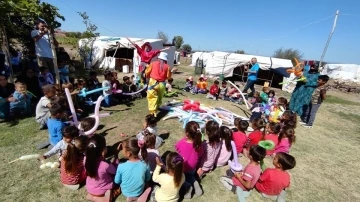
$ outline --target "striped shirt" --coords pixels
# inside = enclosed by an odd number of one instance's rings
[[[217,143],[215,143],[212,147],[208,141],[207,141],[202,144],[202,145],[204,149],[204,153],[201,158],[200,163],[200,167],[201,167],[203,171],[207,172],[213,170],[216,165],[217,161],[219,157],[222,144],[221,142]]]
[[[86,179],[86,173],[84,165],[84,157],[83,154],[77,163],[77,166],[76,173],[72,174],[66,172],[65,167],[65,163],[64,156],[66,155],[66,151],[63,155],[63,158],[61,158],[60,175],[61,181],[63,184],[72,185],[79,184],[83,183]]]

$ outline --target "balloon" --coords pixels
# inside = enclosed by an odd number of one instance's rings
[[[65,92],[69,105],[73,121],[72,124],[77,126],[79,123],[78,121],[76,112],[74,106],[70,92],[68,88],[65,88]]]
[[[234,84],[230,81],[226,81],[229,83],[236,89],[238,90],[242,97],[247,108],[247,109],[251,109],[250,108],[248,104],[248,102],[241,90]]]
[[[122,90],[117,89],[117,85],[115,82],[113,85],[112,92],[113,94],[117,94],[122,93]]]
[[[200,108],[200,102],[191,100],[186,100],[184,101],[183,110],[185,110],[200,111],[201,111]]]
[[[242,169],[243,168],[241,164],[238,162],[236,146],[234,142],[235,141],[231,141],[232,150],[233,154],[233,158],[232,162],[231,160],[228,161],[228,165],[229,165],[233,173],[238,172],[240,172]]]
[[[264,141],[259,141],[258,145],[262,147],[267,150],[271,150],[274,149],[275,145],[275,143],[273,141],[269,140],[262,140]],[[264,171],[266,168],[265,164],[263,160],[261,160],[260,163],[261,169]]]
[[[110,116],[110,113],[103,113],[98,115],[100,118]],[[92,116],[88,116],[93,118],[96,116],[94,115],[90,115]]]
[[[130,93],[123,93],[123,95],[134,95],[139,93],[146,89],[147,89],[147,85],[144,86],[144,87],[136,92]]]
[[[93,128],[88,131],[84,131],[84,135],[90,135],[94,133],[98,127],[99,125],[99,111],[101,103],[104,98],[103,96],[99,96],[99,97],[96,103],[95,108],[94,116],[95,120],[95,124]]]
[[[104,87],[102,88],[98,88],[90,91],[86,91],[86,88],[83,88],[78,95],[82,97],[85,97],[90,94],[101,91],[106,90],[110,89],[108,88],[110,87]]]

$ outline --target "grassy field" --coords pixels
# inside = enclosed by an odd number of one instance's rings
[[[360,139],[360,126],[359,122],[360,106],[358,96],[329,91],[330,96],[320,109],[313,129],[306,129],[299,126],[296,130],[297,141],[291,149],[291,154],[297,159],[297,165],[291,172],[291,187],[287,191],[287,200],[299,202],[326,201],[360,201],[360,184],[358,183],[360,166],[358,159]],[[24,201],[29,202],[36,201],[71,202],[85,201],[86,192],[85,188],[75,191],[69,190],[61,185],[59,178],[59,171],[51,169],[39,170],[39,162],[35,160],[17,162],[9,165],[8,162],[23,155],[46,152],[36,150],[36,145],[48,137],[47,131],[39,131],[34,118],[29,118],[20,121],[15,127],[7,124],[0,124],[0,151],[1,155],[0,174],[1,182],[0,189],[1,197],[0,201]],[[142,127],[143,119],[147,112],[147,103],[146,98],[134,101],[134,106],[128,107],[122,105],[111,107],[112,115],[101,119],[102,128],[97,132],[106,136],[108,146],[121,140],[119,134],[122,132],[134,136]],[[219,181],[220,176],[224,176],[227,166],[216,170],[204,178],[201,183],[204,190],[204,196],[190,200],[196,202],[221,201],[225,202],[236,201],[236,196],[232,193],[225,190]],[[184,135],[181,125],[176,119],[158,122],[159,133],[170,133],[169,137],[160,149],[161,152],[174,149],[173,144]],[[206,100],[203,95],[192,95],[185,92],[179,99],[191,98],[212,106],[219,106],[224,107],[236,113],[244,116],[245,106],[222,101]],[[185,77],[193,74],[193,69],[189,67],[179,67],[180,73],[174,76],[176,85],[182,86]],[[255,191],[253,191],[247,201],[268,201]],[[271,159],[266,159],[266,165],[272,166]],[[243,157],[239,160],[244,164],[248,161]],[[121,195],[116,201],[125,201]],[[170,100],[165,98],[164,102]],[[55,156],[52,161],[56,160]]]

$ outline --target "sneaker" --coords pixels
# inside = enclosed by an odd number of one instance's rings
[[[298,122],[302,125],[306,125],[306,122],[302,121],[300,121]]]
[[[40,125],[39,130],[43,130],[47,129],[47,125]]]
[[[303,127],[308,128],[314,128],[312,127],[314,126],[310,125],[304,124],[306,125],[302,125]]]

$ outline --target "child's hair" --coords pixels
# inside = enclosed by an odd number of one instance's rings
[[[83,158],[83,154],[85,150],[86,146],[87,137],[83,136],[79,136],[77,137],[76,137],[69,143],[67,147],[66,154],[64,157],[65,165],[65,171],[68,173],[73,174],[77,172],[77,167],[81,158]],[[86,159],[87,162],[90,159]]]
[[[321,80],[325,82],[325,83],[328,82],[329,78],[330,80],[329,76],[325,75],[319,75],[318,78],[318,80]]]
[[[89,76],[97,76],[97,72],[95,71],[91,71],[89,74]]]
[[[187,138],[192,140],[193,142],[193,147],[196,151],[197,150],[200,148],[202,141],[202,135],[200,127],[198,123],[193,121],[189,121],[186,125],[185,130],[185,132],[187,136]]]
[[[218,82],[220,81],[216,80],[215,79],[214,84],[218,85],[220,83]]]
[[[130,78],[128,76],[124,76],[123,79],[124,82],[128,81]]]
[[[54,86],[56,91],[56,95],[64,95],[65,94],[64,89],[61,88],[63,87],[59,85],[61,84],[55,84]]]
[[[296,122],[292,120],[286,120],[283,122],[284,126],[290,127],[294,129],[296,128]]]
[[[217,122],[213,121],[208,121],[205,126],[205,130],[208,137],[209,144],[212,146],[213,146],[217,143],[220,142],[219,128],[219,124]]]
[[[77,89],[78,88],[81,87],[85,87],[86,86],[86,82],[84,80],[80,79],[78,79],[75,85]]]
[[[55,116],[64,112],[64,108],[60,105],[57,103],[53,103],[55,104],[52,104],[49,110],[51,115],[51,116]]]
[[[282,122],[288,121],[292,121],[296,123],[295,124],[296,126],[297,118],[297,114],[295,112],[288,110],[284,111],[284,112],[281,117]]]
[[[168,81],[168,83],[172,83],[173,82],[173,78],[169,78]]]
[[[26,83],[21,80],[17,80],[15,83],[15,87],[16,86],[24,85],[22,86],[26,87]]]
[[[261,131],[261,129],[265,129],[262,132],[262,139],[264,139],[266,131],[265,132],[266,122],[264,119],[260,118],[255,118],[252,122],[252,126],[254,130],[258,130]]]
[[[264,92],[268,91],[267,95],[269,92],[269,87],[263,87],[262,90]]]
[[[166,162],[167,170],[170,171],[170,170],[173,172],[174,176],[174,181],[175,187],[179,188],[182,179],[183,173],[183,164],[184,160],[183,159],[178,153],[174,152],[170,152],[167,156],[166,158]]]
[[[263,100],[260,96],[255,98],[256,103],[262,103],[263,101]]]
[[[295,132],[294,128],[289,126],[284,126],[286,127],[283,127],[279,134],[278,140],[280,143],[283,138],[287,138],[289,139],[289,143],[291,144],[295,143],[296,139]]]
[[[72,139],[79,136],[79,129],[75,126],[66,126],[65,128],[64,126],[62,133],[63,131],[63,137],[67,138],[71,138]]]
[[[281,106],[285,108],[286,108],[287,103],[288,103],[287,99],[283,97],[279,97],[278,100],[277,105],[280,107]]]
[[[260,93],[261,92],[257,91],[254,93],[254,97],[260,97]]]
[[[294,157],[286,153],[280,152],[275,155],[278,157],[278,163],[282,166],[280,167],[284,170],[289,170],[295,167],[296,165],[296,161]]]
[[[61,107],[66,108],[67,104],[67,98],[64,96],[56,96],[50,99],[50,103],[53,105],[54,104],[59,104]]]
[[[259,162],[265,158],[266,154],[266,149],[258,145],[253,145],[250,147],[249,154],[251,156],[254,161]]]
[[[234,124],[237,129],[242,132],[244,132],[248,129],[249,125],[248,121],[243,120],[240,118],[235,118],[234,120]]]
[[[229,128],[225,126],[221,126],[220,129],[220,137],[225,143],[226,148],[229,153],[232,149],[231,143],[232,137],[232,132]]]
[[[281,125],[279,123],[271,122],[270,121],[269,125],[268,125],[273,134],[278,134],[281,130]]]
[[[123,146],[126,150],[130,152],[132,157],[138,158],[139,152],[141,156],[143,161],[147,162],[147,149],[146,144],[142,141],[135,138],[130,138],[126,140],[125,140],[123,144]]]
[[[73,90],[73,85],[70,83],[66,83],[62,84],[62,89],[68,88],[70,92],[71,91]]]
[[[223,82],[222,80],[222,84],[226,84],[228,83],[224,80]]]
[[[43,93],[45,94],[49,92],[51,92],[55,93],[56,91],[56,89],[54,85],[48,84],[46,86],[45,84],[42,88]]]
[[[112,76],[112,72],[107,70],[105,70],[103,74],[105,79],[110,76],[111,78]]]
[[[84,119],[81,122],[81,127],[83,131],[89,131],[91,129],[95,126],[95,122],[96,122],[95,118],[91,117],[88,117]]]
[[[156,139],[156,135],[155,135],[151,133],[146,129],[145,129],[143,133],[144,133],[144,142],[147,148],[154,149],[155,147]]]
[[[271,95],[275,96],[275,91],[274,90],[270,90],[268,93],[268,95],[273,94]]]
[[[41,66],[43,67],[39,67],[39,71],[42,72],[46,71],[44,70],[49,70],[49,68],[47,67]]]
[[[147,116],[146,114],[145,120],[148,127],[155,127],[157,125],[157,121],[156,117],[152,114],[148,114]]]
[[[89,142],[86,147],[86,158],[85,167],[87,176],[91,177],[92,178],[96,178],[99,164],[99,160],[102,156],[103,153],[106,148],[106,141],[104,137],[105,136],[97,135],[96,134],[90,138]]]

